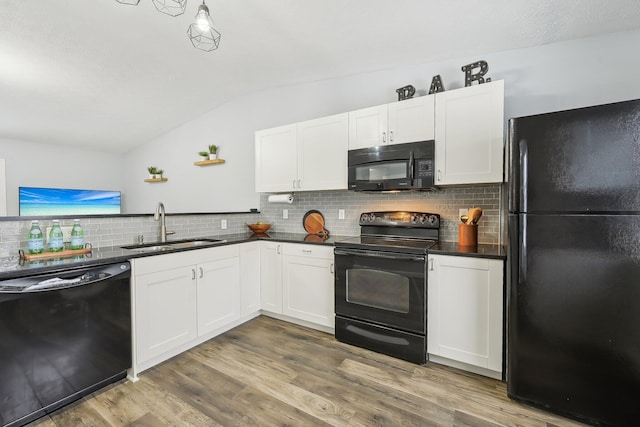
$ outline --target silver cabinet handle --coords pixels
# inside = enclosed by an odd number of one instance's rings
[[[307,254],[311,254],[312,252],[312,250],[302,250],[303,253]]]
[[[296,188],[296,181],[295,178],[292,182],[292,188]]]
[[[333,274],[335,273],[334,267],[334,263],[331,263],[330,268],[330,273]]]
[[[298,180],[298,187],[296,188],[301,189],[302,187],[301,180]]]
[[[389,134],[389,138],[390,142],[393,142],[394,138],[393,135],[393,131],[390,131]]]
[[[438,170],[437,173],[437,177],[438,181],[441,181],[442,179],[442,174],[441,170]]]
[[[382,142],[385,143],[386,143],[386,132],[383,132]]]
[[[280,251],[281,246],[279,245],[277,245],[277,254],[281,254],[281,249]]]
[[[203,278],[203,268],[201,267],[199,267],[200,274],[199,277],[202,278]]]
[[[429,271],[434,271],[434,259],[432,258],[430,259],[429,260]]]
[[[192,280],[195,280],[196,278],[196,273],[195,269],[192,269]]]

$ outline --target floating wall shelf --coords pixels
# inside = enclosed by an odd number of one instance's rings
[[[194,165],[199,166],[204,166],[220,164],[225,163],[225,160],[221,159],[216,159],[212,160],[205,160],[194,162]]]
[[[145,179],[144,182],[154,183],[159,182],[164,182],[168,181],[168,178],[154,178],[150,179]]]

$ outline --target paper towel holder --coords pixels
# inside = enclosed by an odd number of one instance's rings
[[[294,199],[293,200],[293,195],[292,193],[289,193],[285,194],[281,194],[269,195],[268,198],[268,202],[271,203],[279,203],[292,204]]]

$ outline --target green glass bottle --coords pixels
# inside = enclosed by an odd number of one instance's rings
[[[72,250],[79,250],[84,248],[84,234],[80,224],[80,220],[75,218],[73,227],[71,233],[71,244],[70,246]]]
[[[64,248],[64,238],[62,229],[60,227],[59,220],[53,220],[53,224],[49,234],[49,248],[50,252],[61,252]]]
[[[44,244],[44,237],[39,225],[39,221],[33,220],[31,227],[28,237],[28,250],[29,254],[40,254],[43,252]]]

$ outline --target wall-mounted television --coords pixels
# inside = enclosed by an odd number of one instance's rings
[[[19,187],[19,216],[88,215],[121,214],[121,193],[117,191],[73,189],[29,187]]]

